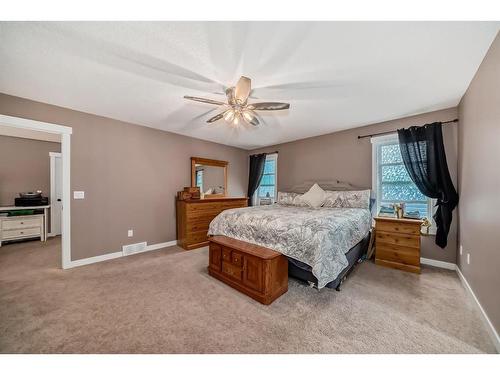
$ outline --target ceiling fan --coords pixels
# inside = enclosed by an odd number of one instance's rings
[[[189,96],[184,96],[185,99],[221,106],[230,107],[205,122],[212,123],[224,118],[228,122],[237,125],[242,118],[245,122],[254,126],[258,126],[259,124],[255,111],[263,111],[282,110],[289,109],[290,105],[289,103],[270,102],[248,103],[248,99],[251,92],[251,79],[245,76],[241,76],[235,87],[230,87],[226,89],[227,103],[215,100],[204,98]]]

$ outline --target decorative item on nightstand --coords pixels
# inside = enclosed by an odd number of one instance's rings
[[[375,263],[379,265],[416,273],[420,273],[420,233],[422,220],[408,219],[403,219],[384,217],[375,217],[376,226],[375,227],[376,238],[375,249]]]
[[[259,203],[261,205],[271,205],[273,202],[271,197],[270,196],[269,192],[267,192],[265,198],[260,198]]]
[[[397,217],[396,210],[394,204],[383,204],[382,206],[381,204],[380,210],[378,216],[381,217],[388,217],[395,218]]]

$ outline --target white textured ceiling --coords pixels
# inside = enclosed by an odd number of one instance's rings
[[[499,28],[499,23],[473,22],[175,22],[1,22],[0,27],[0,92],[243,148],[251,149],[444,108],[457,105],[486,53]],[[222,121],[209,125],[204,121],[216,113],[210,105],[186,101],[182,95],[203,96],[222,100],[223,87],[234,84],[240,75],[252,77],[255,100],[271,100],[289,102],[291,107],[289,111],[265,112],[260,116],[261,126],[235,128]]]

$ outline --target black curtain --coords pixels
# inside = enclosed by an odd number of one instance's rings
[[[398,134],[401,153],[404,164],[411,178],[423,195],[432,198],[437,199],[437,209],[434,218],[437,225],[437,230],[435,243],[442,248],[446,247],[447,243],[447,238],[452,220],[452,212],[458,203],[458,195],[452,183],[447,164],[442,133],[442,124],[440,121],[420,127],[411,127],[407,129],[399,129]]]
[[[248,186],[248,205],[252,207],[252,198],[261,181],[263,175],[266,157],[265,153],[261,154],[250,155],[249,175]]]

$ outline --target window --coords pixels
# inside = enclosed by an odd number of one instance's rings
[[[277,159],[278,153],[267,155],[264,168],[264,173],[260,184],[257,190],[257,199],[270,197],[273,201],[276,201],[277,193]]]
[[[196,187],[199,187],[201,192],[205,191],[203,189],[203,170],[201,169],[196,171]]]
[[[426,217],[432,221],[433,207],[433,201],[422,194],[418,189],[411,179],[404,166],[400,150],[397,135],[391,135],[382,137],[372,138],[373,156],[373,187],[376,199],[376,213],[378,213],[381,205],[395,203],[405,203],[405,209],[408,211],[418,211],[421,218]]]

